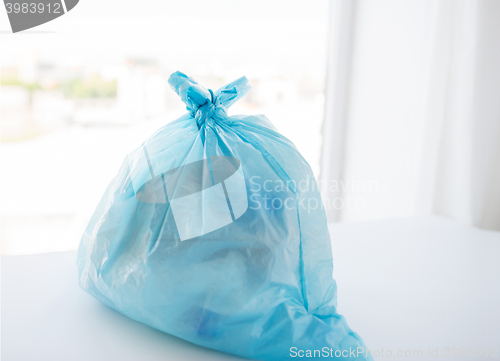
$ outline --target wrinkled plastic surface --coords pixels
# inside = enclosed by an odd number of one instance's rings
[[[330,240],[324,211],[311,169],[292,143],[280,134],[265,116],[227,116],[226,108],[250,90],[246,77],[241,78],[212,93],[179,71],[169,78],[170,85],[187,105],[189,113],[161,128],[128,156],[98,205],[81,240],[77,259],[80,286],[98,300],[131,318],[196,344],[246,357],[264,360],[295,359],[294,352],[318,350],[340,359],[367,359],[363,353],[354,358],[352,351],[365,346],[357,334],[353,333],[336,310],[336,284],[332,277],[333,264]]]

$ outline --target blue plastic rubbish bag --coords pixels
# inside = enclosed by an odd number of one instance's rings
[[[274,360],[294,359],[307,353],[341,359],[368,359],[363,342],[336,311],[336,284],[332,276],[333,265],[330,240],[325,215],[312,171],[307,163],[290,141],[280,134],[265,116],[227,116],[227,108],[250,90],[247,79],[243,77],[213,92],[182,73],[176,72],[169,78],[169,84],[187,106],[189,113],[161,128],[128,156],[98,205],[81,240],[77,260],[80,286],[95,298],[126,316],[198,345],[255,359]]]

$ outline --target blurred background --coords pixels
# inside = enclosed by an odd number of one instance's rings
[[[6,13],[0,10],[1,219],[2,254],[29,254],[76,249],[80,236],[108,183],[117,172],[126,154],[140,145],[155,130],[185,113],[184,105],[167,84],[168,76],[178,69],[213,89],[244,75],[248,77],[253,90],[230,109],[230,114],[265,114],[285,136],[292,140],[311,166],[321,185],[329,222],[342,222],[413,216],[423,214],[442,214],[472,225],[500,230],[500,28],[500,4],[494,0],[377,0],[313,0],[309,1],[259,0],[117,1],[82,0],[70,13],[51,22],[18,34],[11,34]]]

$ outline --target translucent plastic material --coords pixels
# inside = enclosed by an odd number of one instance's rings
[[[265,116],[228,116],[225,109],[249,91],[246,77],[241,78],[214,92],[205,89],[191,78],[177,71],[169,79],[170,85],[186,104],[189,113],[161,128],[128,156],[97,207],[80,243],[77,260],[80,286],[98,300],[133,319],[199,345],[251,358],[266,360],[294,359],[311,351],[339,359],[368,359],[363,341],[349,329],[343,317],[336,313],[336,284],[332,277],[333,266],[330,239],[318,189],[310,167],[291,142],[280,134]]]

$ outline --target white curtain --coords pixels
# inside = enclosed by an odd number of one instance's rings
[[[332,5],[325,115],[323,137],[320,184],[329,221],[351,221],[433,214],[446,215],[466,223],[489,229],[500,230],[500,0],[335,0]]]

